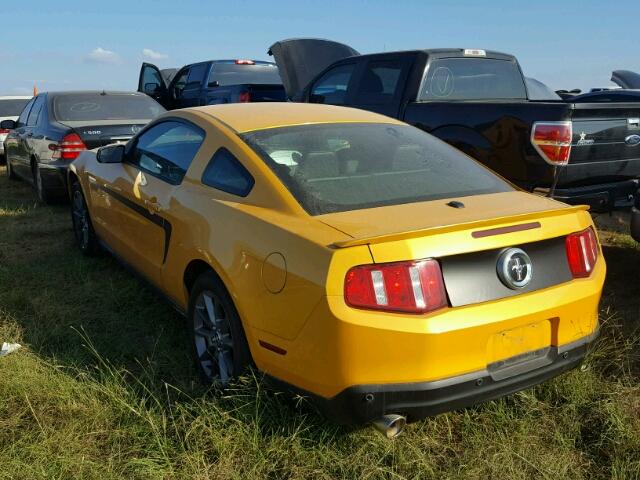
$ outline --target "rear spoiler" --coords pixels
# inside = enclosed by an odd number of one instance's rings
[[[585,205],[580,205],[576,206],[570,206],[553,210],[515,215],[501,218],[486,219],[452,225],[439,226],[416,230],[355,239],[336,242],[329,246],[333,248],[346,248],[356,246],[376,244],[422,237],[464,230],[494,226],[497,219],[502,223],[514,223],[540,219],[563,215],[576,212],[589,210],[589,206]],[[532,226],[529,224],[525,228],[513,230],[507,230],[502,233],[540,227],[540,225]],[[484,236],[481,231],[479,235],[473,235],[479,232],[471,232],[471,236]]]

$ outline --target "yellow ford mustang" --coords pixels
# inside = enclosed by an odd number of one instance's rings
[[[605,265],[590,216],[584,207],[574,207],[519,191],[460,152],[416,128],[371,112],[313,104],[258,103],[201,107],[168,112],[149,124],[128,143],[82,153],[68,170],[74,231],[81,250],[90,254],[101,244],[160,290],[190,321],[197,364],[205,377],[224,385],[250,365],[315,400],[322,409],[340,422],[369,422],[384,418],[394,425],[508,394],[538,383],[578,365],[598,330],[597,308],[605,275]]]

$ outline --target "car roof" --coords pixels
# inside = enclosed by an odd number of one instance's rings
[[[132,91],[116,91],[94,90],[72,90],[68,91],[52,91],[40,92],[49,96],[56,96],[79,95],[99,95],[103,94],[108,95],[123,95],[142,96],[146,96],[146,94],[140,92]]]
[[[336,123],[384,123],[402,125],[401,121],[375,113],[358,109],[330,105],[284,102],[261,102],[256,103],[241,103],[195,107],[187,110],[200,112],[215,118],[222,122],[238,133],[279,127],[309,124]]]

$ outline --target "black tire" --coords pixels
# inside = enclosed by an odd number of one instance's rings
[[[17,180],[17,177],[12,168],[11,165],[10,161],[7,159],[6,164],[6,173],[7,177],[11,180]]]
[[[211,271],[203,274],[197,278],[191,291],[188,312],[188,322],[194,359],[199,373],[205,382],[210,383],[223,388],[236,378],[243,374],[252,363],[252,359],[242,324],[234,304],[222,281]]]
[[[93,227],[88,209],[82,190],[80,183],[74,179],[71,189],[71,217],[75,240],[79,248],[84,255],[91,256],[95,255],[99,248],[98,240]]]
[[[44,204],[50,204],[52,199],[51,196],[44,185],[40,169],[35,161],[34,161],[32,169],[33,173],[33,185],[35,189],[37,197],[40,202]]]

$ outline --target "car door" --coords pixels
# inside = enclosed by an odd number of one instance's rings
[[[184,88],[182,89],[180,99],[180,108],[199,106],[204,104],[204,97],[203,92],[205,80],[208,76],[210,64],[209,62],[205,62],[191,65],[189,71]]]
[[[307,101],[314,103],[319,103],[337,105],[348,105],[349,99],[352,88],[354,74],[356,70],[357,61],[339,64],[329,69],[310,85],[308,92]]]
[[[12,169],[18,176],[30,178],[30,170],[25,168],[25,161],[26,151],[23,142],[27,120],[32,107],[36,99],[34,97],[24,108],[16,122],[16,127],[8,136],[5,143],[6,147],[6,159],[11,162]]]
[[[168,89],[168,98],[167,102],[168,104],[167,109],[172,109],[183,108],[184,106],[182,98],[182,93],[186,86],[190,68],[188,66],[182,68],[175,76]]]
[[[124,162],[119,164],[99,164],[95,175],[88,180],[97,187],[91,187],[92,203],[98,233],[121,258],[158,287],[162,287],[161,271],[168,255],[172,235],[171,200],[175,189],[179,187],[186,172],[204,140],[204,131],[190,122],[175,118],[166,118],[145,129],[127,145]]]
[[[160,69],[155,65],[148,63],[143,63],[140,70],[138,85],[138,91],[147,94],[153,98],[166,108],[168,108],[167,104],[167,86]]]
[[[39,162],[40,151],[41,145],[39,145],[44,137],[38,131],[39,120],[46,100],[46,94],[43,93],[37,96],[35,101],[28,116],[22,143],[24,147],[23,162],[25,167],[28,167],[31,174],[31,178],[33,178],[33,174],[31,162],[32,158]]]
[[[399,114],[402,99],[410,69],[413,64],[414,56],[409,54],[405,55],[394,54],[386,56],[376,56],[364,60],[359,67],[352,89],[353,95],[351,95],[349,105],[358,108],[397,118]]]

